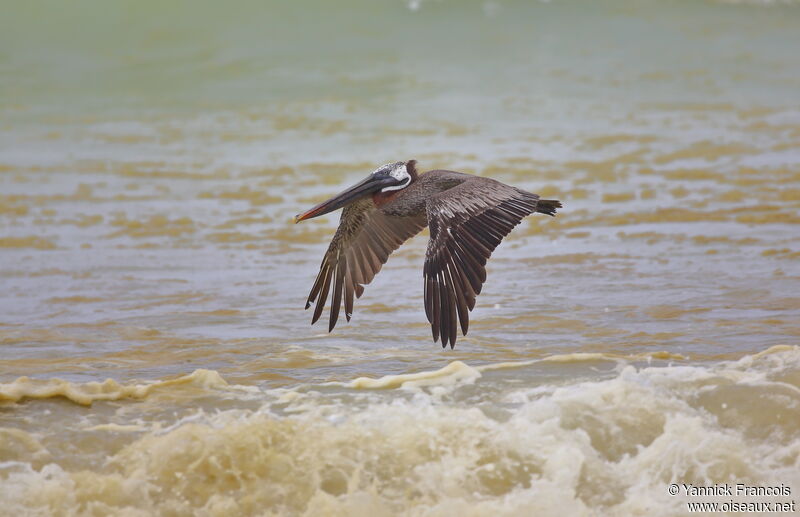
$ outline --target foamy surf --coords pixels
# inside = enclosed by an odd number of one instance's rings
[[[442,368],[434,371],[425,371],[411,374],[389,375],[378,378],[359,377],[350,382],[348,386],[355,389],[375,389],[408,388],[419,388],[429,386],[453,386],[466,383],[471,383],[481,377],[480,369],[471,367],[460,361],[455,361]]]
[[[141,430],[142,421],[88,427],[82,432],[117,433],[125,442],[107,452],[107,461],[93,468],[72,469],[58,462],[38,433],[4,429],[0,433],[0,456],[14,453],[16,459],[0,464],[0,498],[9,514],[94,513],[136,515],[164,514],[379,515],[624,515],[672,515],[685,513],[685,500],[666,493],[669,483],[711,484],[725,482],[800,485],[800,347],[776,347],[741,359],[705,365],[623,366],[610,378],[525,386],[497,376],[499,370],[473,368],[457,361],[439,370],[367,380],[357,379],[332,391],[264,390],[259,407],[196,412],[168,425]],[[436,390],[389,390],[384,388],[429,387],[450,386],[449,397],[437,396]],[[494,392],[492,400],[476,398],[474,389]],[[136,421],[133,405],[125,411]]]
[[[159,390],[172,388],[180,386],[204,389],[227,389],[229,385],[218,372],[211,370],[199,369],[190,374],[167,380],[133,384],[122,384],[110,379],[100,382],[75,383],[59,379],[44,380],[21,377],[9,383],[0,384],[0,402],[18,402],[24,399],[42,399],[60,397],[81,405],[90,405],[94,402],[130,399],[142,399]]]

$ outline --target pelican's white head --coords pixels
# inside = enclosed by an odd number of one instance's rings
[[[399,183],[382,188],[380,192],[386,192],[400,190],[407,187],[412,181],[415,175],[415,160],[411,160],[407,162],[400,161],[383,165],[373,172],[371,176],[378,177],[390,177],[394,179]]]

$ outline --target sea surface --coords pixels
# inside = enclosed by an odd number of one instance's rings
[[[0,20],[0,516],[217,516],[250,515],[366,516],[683,515],[694,501],[789,502],[800,498],[800,3],[676,0],[584,1],[343,0],[336,2],[43,1],[6,3]],[[488,263],[488,278],[472,316],[469,332],[452,351],[433,343],[421,300],[427,231],[400,247],[356,304],[353,319],[329,333],[302,308],[339,219],[337,213],[295,225],[291,217],[354,183],[383,163],[416,158],[421,170],[444,168],[484,175],[564,202],[557,217],[530,216],[508,236]],[[790,497],[700,497],[668,493],[669,484],[788,486]]]

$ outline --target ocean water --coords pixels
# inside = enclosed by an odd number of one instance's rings
[[[415,0],[211,3],[84,0],[67,4],[50,1],[4,5],[0,31],[0,515],[415,515],[684,515],[691,501],[787,502],[800,500],[800,52],[800,6],[796,2]],[[356,304],[353,319],[328,334],[302,307],[339,218],[334,214],[294,225],[291,217],[363,177],[382,163],[417,158],[421,170],[446,168],[488,176],[564,202],[557,217],[530,216],[494,252],[467,336],[452,351],[432,342],[422,303],[422,273],[427,231],[400,247]],[[789,496],[696,497],[667,491],[670,484],[788,486]]]

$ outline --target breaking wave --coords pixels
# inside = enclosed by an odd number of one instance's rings
[[[727,482],[774,483],[800,487],[800,347],[780,346],[736,361],[705,365],[636,366],[622,360],[609,378],[529,386],[496,376],[498,371],[528,367],[521,363],[472,367],[458,361],[438,371],[351,381],[348,387],[322,386],[262,391],[263,399],[255,409],[201,410],[166,427],[155,426],[137,434],[123,446],[109,452],[107,462],[95,469],[70,469],[58,463],[26,459],[48,457],[45,442],[37,433],[0,429],[0,459],[11,450],[27,450],[15,461],[0,462],[0,499],[11,514],[239,515],[500,515],[681,514],[685,499],[667,494],[669,482],[704,484]],[[227,387],[220,377],[196,373],[189,377],[214,390]],[[585,361],[591,358],[577,355],[559,361]],[[105,432],[130,432],[110,426]]]

